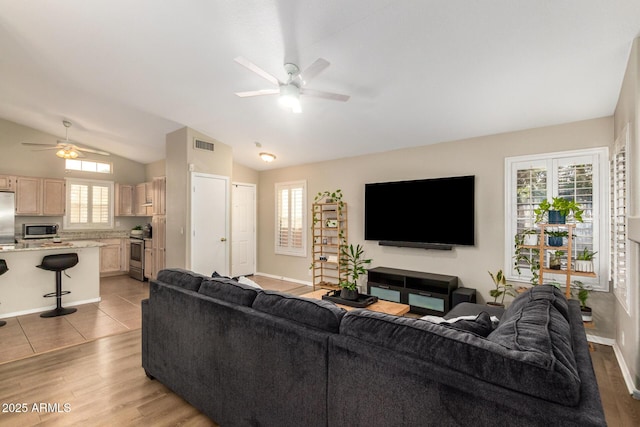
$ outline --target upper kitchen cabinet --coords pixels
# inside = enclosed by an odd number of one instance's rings
[[[153,186],[152,182],[147,182],[136,185],[135,190],[135,205],[136,207],[135,212],[136,216],[151,216],[152,214]]]
[[[115,216],[135,216],[134,201],[134,185],[115,183]]]
[[[28,177],[17,177],[15,182],[16,215],[29,216],[64,216],[65,212],[65,181],[60,179]]]
[[[153,215],[166,215],[166,177],[153,177]]]
[[[0,176],[0,191],[15,191],[16,178],[15,176],[1,175]]]

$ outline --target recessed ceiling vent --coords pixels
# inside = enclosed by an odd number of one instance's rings
[[[194,148],[197,149],[214,152],[214,144],[206,141],[201,140],[194,138]]]

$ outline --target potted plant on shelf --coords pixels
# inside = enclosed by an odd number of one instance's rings
[[[590,251],[586,246],[583,251],[578,253],[574,266],[576,272],[593,272],[594,270],[593,262],[593,258],[597,251],[595,252]]]
[[[549,263],[549,268],[555,270],[560,270],[561,268],[561,261],[564,254],[564,252],[560,250],[556,250],[558,251],[554,251],[550,258]]]
[[[582,319],[584,322],[588,322],[593,321],[592,308],[587,306],[586,302],[589,296],[590,289],[580,281],[575,280],[577,281],[573,281],[574,289],[577,288],[577,297],[580,302]]]
[[[512,285],[507,282],[502,270],[501,269],[496,272],[495,276],[492,272],[488,272],[494,282],[495,288],[490,291],[490,296],[494,298],[494,302],[487,302],[487,305],[497,306],[504,307],[504,300],[506,295],[509,295],[513,297],[517,295]],[[502,297],[499,303],[498,298]]]
[[[568,236],[568,231],[564,230],[553,230],[545,233],[548,238],[548,246],[558,247],[563,246],[564,238]]]
[[[526,246],[537,246],[538,244],[538,231],[535,229],[526,229],[521,232],[523,239],[522,244]]]
[[[347,278],[339,283],[341,290],[340,298],[351,300],[357,300],[358,298],[357,282],[360,276],[367,273],[365,266],[371,263],[372,259],[363,259],[364,248],[358,243],[355,247],[352,245],[342,247],[341,252],[341,258],[342,264],[346,269]]]
[[[535,221],[538,223],[543,221],[546,213],[548,215],[548,224],[565,224],[567,216],[572,214],[575,221],[579,222],[583,222],[582,215],[584,212],[580,205],[573,200],[558,197],[554,197],[551,203],[546,199],[539,204],[538,208],[534,209],[536,217]]]

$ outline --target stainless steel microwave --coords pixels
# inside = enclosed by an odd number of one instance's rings
[[[58,224],[23,224],[23,239],[33,239],[52,238],[57,234],[58,230]]]

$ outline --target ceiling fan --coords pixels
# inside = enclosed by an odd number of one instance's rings
[[[294,113],[301,113],[300,97],[301,95],[345,102],[351,97],[346,95],[315,90],[306,88],[306,84],[314,77],[328,67],[330,63],[324,59],[319,58],[306,69],[301,72],[299,67],[292,63],[284,63],[284,69],[288,76],[286,83],[279,80],[253,63],[242,57],[238,57],[233,60],[252,71],[271,83],[278,88],[241,92],[235,92],[238,97],[248,97],[279,94],[279,102],[281,106],[290,110]]]
[[[57,140],[57,144],[31,143],[27,142],[23,142],[22,145],[31,146],[39,146],[47,148],[44,148],[32,151],[56,150],[56,156],[66,159],[74,159],[78,157],[85,157],[84,152],[92,153],[107,156],[111,154],[104,151],[78,146],[68,138],[68,131],[72,124],[72,123],[66,120],[62,120],[66,131],[65,140]]]

